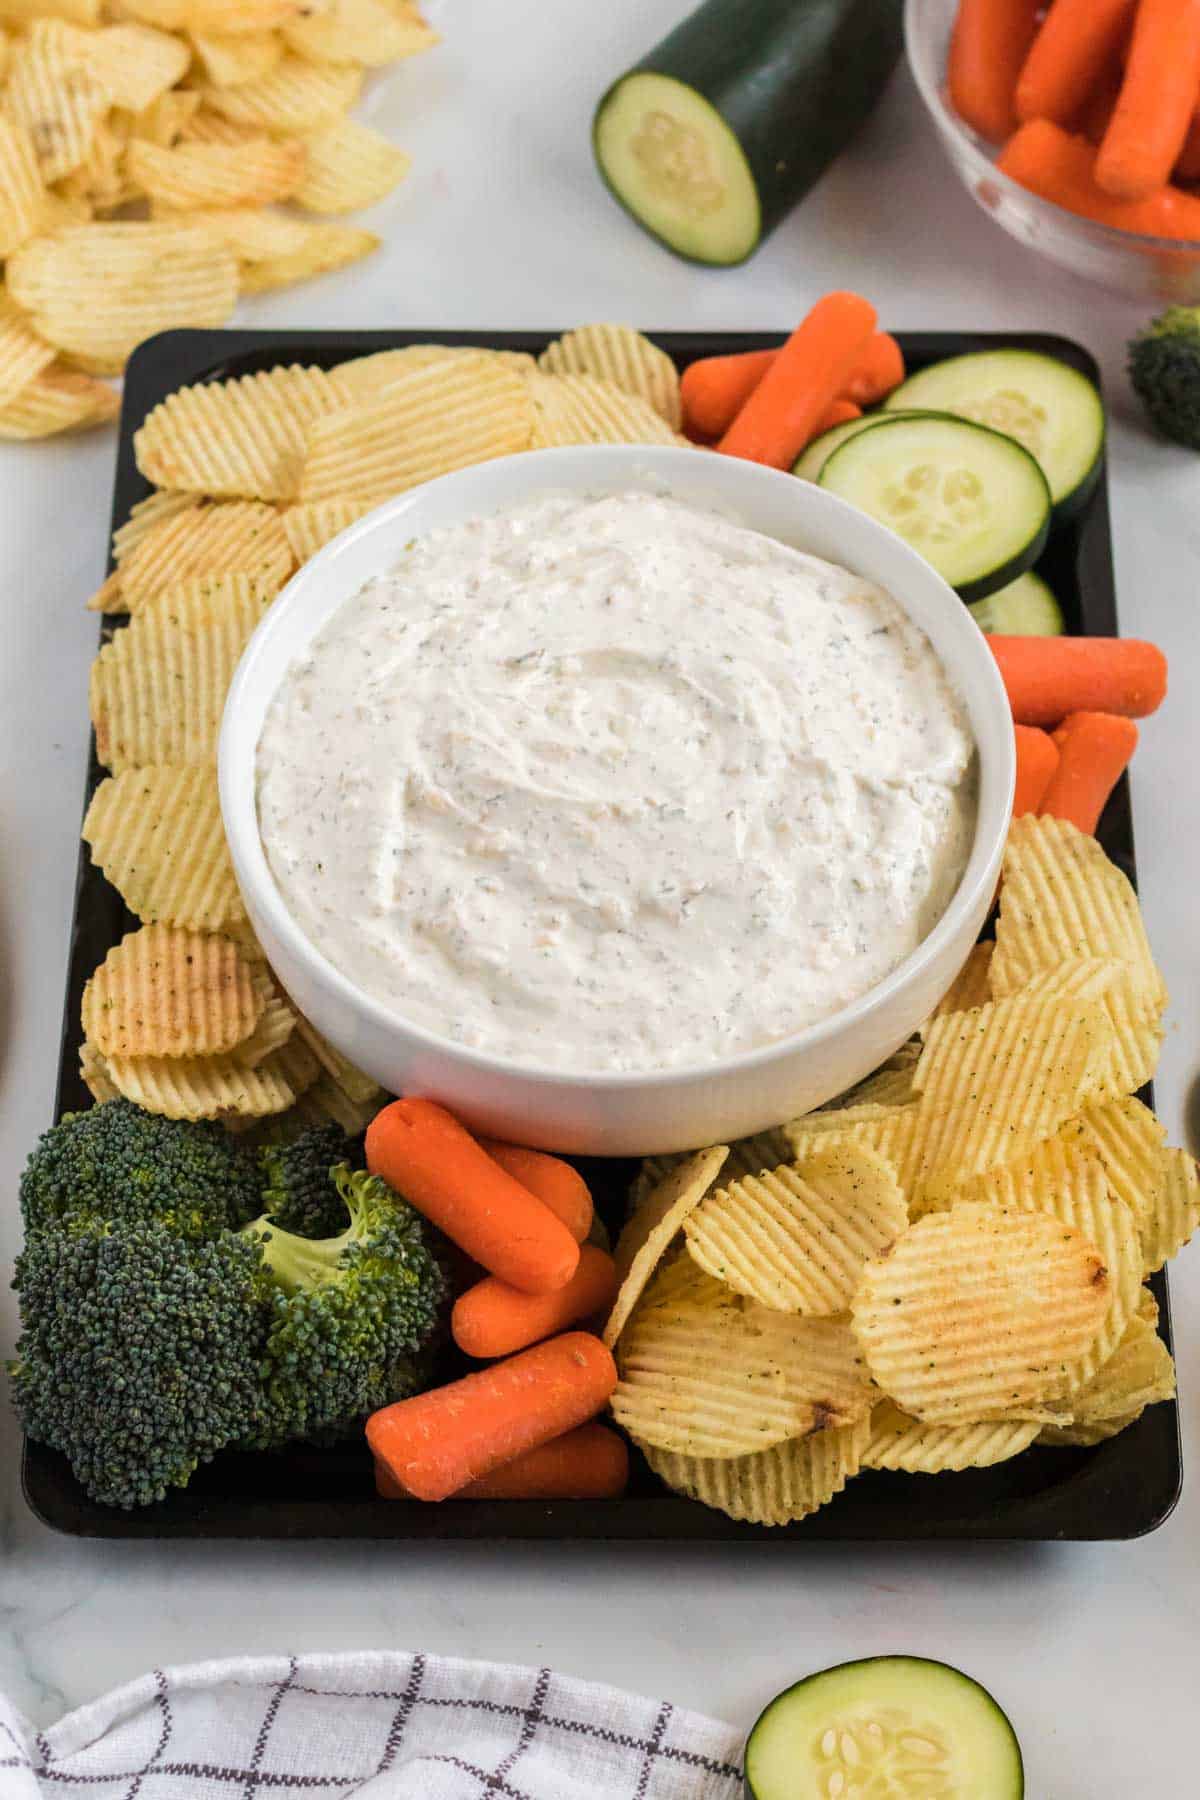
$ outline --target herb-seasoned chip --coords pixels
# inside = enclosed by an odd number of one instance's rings
[[[1095,839],[1064,820],[1030,815],[1012,821],[1004,864],[1004,875],[991,976],[993,992],[1002,997],[1014,993],[1041,974],[1057,970],[1065,961],[1095,957],[1115,959],[1131,965],[1145,994],[1160,1008],[1166,1004],[1166,991],[1152,957],[1136,896],[1126,876],[1112,863]]]
[[[248,578],[226,577],[221,588],[227,602],[217,610],[214,603],[185,609],[182,617],[171,617],[172,595],[167,606],[152,603],[102,649],[91,670],[91,710],[99,759],[115,773],[129,768],[204,761],[214,756],[226,692],[241,652],[271,600]],[[203,622],[187,623],[188,612]]]
[[[30,132],[25,124],[0,112],[0,259],[5,258],[42,228],[46,190]]]
[[[722,1171],[727,1185],[735,1179],[758,1175],[765,1169],[775,1169],[791,1160],[791,1148],[783,1128],[774,1128],[731,1142]],[[679,1151],[645,1158],[631,1186],[629,1200],[629,1212],[637,1210],[655,1187],[692,1153]]]
[[[190,1119],[257,1118],[286,1111],[315,1080],[315,1064],[301,1045],[298,1056],[294,1037],[255,1068],[244,1067],[230,1055],[187,1058],[110,1058],[107,1063],[108,1076],[119,1092],[146,1110],[171,1118]]]
[[[1145,1274],[1152,1274],[1185,1246],[1200,1225],[1200,1174],[1195,1159],[1185,1149],[1171,1149],[1164,1152],[1164,1180],[1152,1208],[1142,1220],[1142,1254]]]
[[[888,1164],[871,1150],[847,1142],[816,1154],[799,1166],[785,1166],[734,1181],[708,1196],[684,1225],[690,1255],[707,1273],[771,1309],[829,1317],[847,1310],[866,1260],[885,1253],[907,1227],[907,1204]]]
[[[1117,1093],[1131,1094],[1151,1079],[1156,1068],[1163,1035],[1160,1008],[1155,997],[1147,992],[1141,974],[1134,965],[1107,958],[1090,958],[1064,962],[1058,969],[1039,974],[1020,991],[1025,997],[1063,997],[1098,1001],[1106,1010],[1114,1029],[1113,1061],[1111,1084]]]
[[[284,49],[282,39],[272,31],[236,33],[200,32],[191,33],[191,41],[205,78],[216,88],[227,88],[262,79],[271,73],[282,59]]]
[[[1129,1323],[1117,1349],[1086,1385],[1070,1399],[1070,1425],[1094,1426],[1108,1420],[1136,1416],[1148,1405],[1171,1399],[1175,1392],[1175,1368],[1170,1354],[1153,1324],[1138,1314]]]
[[[126,540],[116,552],[128,610],[135,614],[162,589],[186,580],[239,574],[254,576],[264,589],[276,593],[294,568],[294,560],[277,510],[262,502],[192,503],[174,512],[163,511],[139,538]]]
[[[342,118],[306,139],[307,165],[295,196],[298,205],[316,213],[337,213],[374,204],[392,190],[407,175],[411,158],[382,135],[350,118]]]
[[[532,449],[591,443],[676,444],[683,442],[649,402],[591,375],[548,375],[539,371],[527,378],[533,409]]]
[[[329,0],[320,9],[310,9],[305,17],[284,24],[282,36],[296,53],[315,63],[356,64],[373,68],[424,51],[439,41],[438,34],[428,26],[415,6],[398,7],[383,0]]]
[[[909,1417],[887,1399],[877,1406],[871,1418],[869,1441],[862,1455],[862,1467],[913,1473],[931,1474],[992,1466],[1016,1456],[1028,1448],[1038,1435],[1039,1423],[1029,1420],[971,1422],[959,1424],[932,1424]]]
[[[549,375],[590,375],[648,402],[677,434],[681,429],[682,417],[679,376],[673,359],[640,332],[628,326],[616,324],[594,324],[568,332],[548,346],[539,359],[539,367]]]
[[[728,1155],[727,1146],[719,1145],[689,1155],[670,1169],[644,1199],[622,1229],[614,1255],[620,1282],[616,1300],[603,1333],[604,1342],[611,1348],[615,1344],[655,1270],[683,1223],[712,1187]]]
[[[1006,1211],[994,1205],[965,1203],[918,1220],[884,1258],[868,1263],[852,1307],[853,1326],[876,1382],[907,1414],[932,1422],[975,1422],[983,1418],[1020,1417],[1077,1386],[1082,1361],[1101,1334],[1112,1307],[1112,1285],[1099,1251],[1076,1230],[1043,1213]]]
[[[146,923],[161,922],[184,928],[218,932],[246,916],[224,836],[214,767],[206,763],[187,766],[134,768],[102,782],[94,794],[82,829],[95,861],[130,909]]]
[[[78,371],[52,365],[36,376],[0,409],[0,438],[30,439],[88,427],[111,420],[119,409],[119,400],[116,393],[104,383]]]
[[[950,1014],[967,1011],[987,1004],[992,998],[989,974],[994,948],[993,942],[983,941],[974,946],[960,971],[932,1015],[934,1019]]]
[[[199,88],[207,108],[238,124],[257,126],[273,135],[293,137],[316,132],[343,115],[357,102],[362,83],[362,72],[358,67],[337,68],[327,65],[316,65],[287,53],[275,68],[262,78],[225,89],[208,83]]]
[[[179,389],[153,409],[134,437],[134,450],[141,473],[161,487],[203,494],[267,499],[288,498],[295,492],[304,453],[306,429],[315,421],[345,404],[347,396],[333,376],[316,367],[280,367],[237,379]]]
[[[449,471],[527,448],[533,424],[527,386],[518,374],[486,356],[464,356],[415,368],[394,379],[376,401],[326,414],[311,426],[299,497],[307,502],[351,493],[376,502]]]
[[[114,103],[110,90],[76,50],[70,50],[54,40],[28,38],[14,46],[4,94],[4,107],[8,116],[28,129],[44,183],[50,184],[71,173],[87,159],[98,123]]]
[[[1100,1252],[1111,1283],[1112,1304],[1100,1334],[1082,1358],[1073,1385],[1087,1383],[1116,1348],[1139,1304],[1142,1278],[1142,1255],[1136,1216],[1131,1208],[1113,1194],[1098,1156],[1061,1136],[1040,1144],[1029,1157],[968,1181],[960,1192],[962,1201],[989,1202],[1011,1211],[1035,1211],[1050,1214],[1075,1229]]]
[[[11,296],[30,313],[38,334],[85,362],[94,373],[119,373],[132,349],[147,336],[177,326],[217,326],[226,321],[236,301],[237,267],[232,254],[186,226],[137,220],[68,226],[51,237],[33,238],[15,253],[6,267]]]
[[[282,516],[283,527],[296,562],[301,564],[313,557],[321,548],[362,516],[368,507],[352,498],[340,497],[312,503],[302,503],[289,507]]]
[[[204,144],[182,144],[168,150],[143,141],[131,142],[125,162],[130,177],[155,201],[176,209],[251,207],[293,196],[304,181],[307,155],[303,145],[295,141],[279,142],[263,137],[235,147]]]
[[[127,520],[114,531],[112,539],[113,557],[118,564],[122,563],[155,526],[164,520],[195,505],[192,496],[161,491],[155,491],[132,506]]]
[[[652,1305],[639,1307],[616,1345],[620,1380],[610,1402],[615,1419],[640,1443],[699,1456],[728,1457],[744,1455],[822,1427],[851,1423],[869,1413],[874,1394],[858,1345],[845,1319],[807,1318],[766,1309],[704,1275],[699,1285]]]
[[[54,361],[56,354],[55,348],[38,337],[23,315],[0,286],[0,411],[19,395],[34,379]]]
[[[859,1471],[870,1432],[870,1421],[866,1417],[848,1426],[827,1428],[747,1456],[718,1459],[686,1455],[645,1446],[646,1462],[669,1488],[738,1520],[764,1525],[781,1525],[796,1522],[816,1512],[845,1487],[847,1481]]]
[[[1102,1163],[1112,1193],[1131,1207],[1142,1229],[1159,1204],[1166,1173],[1165,1129],[1147,1106],[1130,1097],[1087,1108],[1060,1127],[1061,1138],[1095,1154]]]
[[[250,1035],[263,1012],[264,998],[252,981],[252,971],[230,939],[161,925],[147,925],[125,936],[108,954],[85,988],[82,1007],[84,1036],[105,1056],[200,1056],[228,1052]]]

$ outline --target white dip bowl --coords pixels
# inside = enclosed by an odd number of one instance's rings
[[[304,1014],[341,1052],[391,1092],[433,1096],[480,1132],[542,1148],[583,1154],[636,1155],[688,1148],[747,1135],[817,1106],[865,1076],[910,1036],[948,988],[978,934],[994,893],[1011,808],[1015,759],[1010,710],[993,657],[964,605],[920,555],[887,529],[813,484],[743,460],[680,448],[596,446],[527,453],[476,465],[402,494],[365,516],[303,566],[272,607],[246,648],[228,696],[219,744],[220,803],[233,862],[252,925],[274,969]],[[964,705],[979,752],[978,812],[972,852],[952,901],[927,938],[884,981],[844,1009],[808,1029],[720,1060],[650,1072],[573,1073],[570,1069],[517,1066],[445,1039],[385,1006],[344,976],[299,929],[276,886],[261,842],[256,807],[256,758],[266,715],[284,675],[335,611],[371,578],[392,568],[413,536],[553,493],[582,496],[631,490],[671,495],[852,570],[887,590],[929,637]]]

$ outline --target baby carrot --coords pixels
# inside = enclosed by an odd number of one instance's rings
[[[1039,728],[1016,724],[1014,728],[1016,744],[1016,781],[1013,806],[1013,818],[1037,812],[1059,762],[1059,753],[1055,742],[1049,733]]]
[[[1186,137],[1174,170],[1174,179],[1178,181],[1193,182],[1200,181],[1200,111],[1193,113]]]
[[[610,1308],[619,1284],[613,1259],[597,1246],[582,1245],[578,1266],[569,1283],[552,1294],[540,1295],[527,1294],[490,1275],[459,1296],[452,1311],[451,1328],[454,1341],[467,1355],[482,1359],[503,1357]]]
[[[1095,177],[1100,188],[1117,198],[1131,201],[1146,200],[1167,182],[1186,140],[1200,87],[1200,0],[1139,0],[1127,64],[1117,106],[1096,158]]]
[[[528,1451],[454,1493],[450,1499],[531,1500],[604,1499],[620,1496],[627,1484],[629,1460],[626,1442],[615,1432],[597,1421],[580,1426]],[[384,1498],[411,1498],[384,1466],[376,1463],[376,1488]]]
[[[1035,36],[1016,82],[1015,103],[1018,120],[1025,122],[1035,118],[1048,119],[1062,125],[1071,124],[1098,85],[1108,63],[1114,59],[1134,11],[1135,0],[1055,0],[1045,20]]]
[[[1094,833],[1108,798],[1133,755],[1138,739],[1138,728],[1131,718],[1097,711],[1079,711],[1068,716],[1053,735],[1059,754],[1058,767],[1041,801],[1039,813],[1069,821],[1084,833]]]
[[[688,366],[680,379],[685,428],[698,438],[710,440],[721,436],[779,355],[779,350],[771,349],[702,359]],[[863,406],[874,404],[902,382],[905,374],[904,358],[895,337],[878,331],[871,338],[847,384],[843,398]]]
[[[405,1098],[391,1103],[377,1114],[366,1132],[367,1164],[485,1269],[529,1293],[548,1293],[568,1283],[579,1262],[579,1247],[565,1225],[531,1192],[496,1163],[453,1116],[429,1099]]]
[[[568,1162],[548,1154],[484,1137],[476,1139],[493,1160],[510,1175],[528,1189],[561,1220],[576,1241],[582,1243],[591,1229],[594,1211],[591,1194],[584,1179]]]
[[[877,324],[875,310],[863,297],[839,290],[820,299],[787,341],[718,444],[719,451],[783,469],[789,468],[815,431],[826,410],[846,386]]]
[[[989,635],[986,640],[996,659],[1017,724],[1055,727],[1072,712],[1100,711],[1140,718],[1155,711],[1166,695],[1167,661],[1155,644],[1130,638],[1044,637]]]
[[[840,395],[829,406],[817,424],[812,435],[815,438],[838,425],[861,417],[863,409],[856,402]]]
[[[617,1372],[611,1354],[598,1338],[581,1331],[558,1336],[441,1388],[422,1393],[382,1409],[367,1419],[366,1434],[371,1451],[404,1490],[425,1501],[441,1500],[521,1454],[585,1422],[602,1409],[617,1384]]]
[[[843,393],[843,397],[863,407],[871,405],[882,399],[904,380],[906,371],[900,346],[894,337],[884,332],[876,332],[869,341]]]
[[[698,359],[685,369],[680,379],[680,393],[685,429],[701,438],[715,439],[725,431],[777,356],[777,349],[767,349]]]
[[[1162,188],[1146,200],[1118,200],[1099,186],[1095,178],[1096,152],[1085,138],[1074,136],[1047,120],[1035,120],[1019,128],[1001,153],[996,166],[1014,181],[1069,211],[1119,229],[1169,239],[1200,241],[1200,200],[1171,185]]]
[[[979,134],[992,141],[1003,141],[1016,126],[1014,96],[1017,79],[1035,34],[1038,0],[960,0],[950,43],[947,76],[951,102],[961,118]]]

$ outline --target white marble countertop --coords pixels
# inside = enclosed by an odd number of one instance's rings
[[[1200,1484],[1194,1476],[1172,1521],[1148,1540],[1117,1546],[732,1548],[542,1547],[90,1543],[56,1536],[34,1522],[19,1496],[16,1428],[0,1401],[0,1688],[40,1723],[152,1665],[242,1652],[399,1646],[548,1663],[748,1723],[767,1696],[804,1671],[841,1659],[899,1648],[959,1663],[996,1690],[1027,1749],[1030,1793],[1042,1800],[1182,1800],[1198,1790],[1194,1721],[1200,1660]],[[621,317],[651,328],[785,328],[831,286],[861,287],[890,327],[1042,328],[1080,339],[1103,361],[1113,410],[1111,477],[1119,600],[1124,631],[1157,639],[1171,657],[1172,699],[1144,731],[1133,784],[1142,888],[1151,935],[1175,999],[1159,1082],[1160,1111],[1180,1142],[1198,1048],[1199,690],[1200,458],[1153,441],[1135,414],[1122,373],[1123,344],[1141,311],[1065,278],[999,233],[958,187],[902,75],[867,133],[746,268],[708,272],[677,261],[640,234],[607,197],[593,172],[586,128],[597,92],[686,9],[680,0],[459,1],[434,8],[446,45],[376,84],[367,108],[415,157],[408,186],[377,210],[387,247],[353,271],[245,305],[242,321],[267,326],[539,327]],[[52,1106],[87,733],[87,676],[97,625],[80,603],[102,576],[115,440],[106,432],[74,443],[0,447],[3,651],[0,655],[0,1168],[9,1194],[0,1215],[0,1266],[17,1247],[15,1176]],[[1200,1450],[1200,1249],[1193,1247],[1172,1275],[1186,1436]],[[12,1344],[13,1306],[0,1295],[0,1350]]]

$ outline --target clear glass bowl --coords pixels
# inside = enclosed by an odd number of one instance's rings
[[[1082,218],[1021,187],[993,166],[997,148],[979,137],[955,114],[946,95],[944,80],[950,35],[959,0],[905,0],[906,54],[916,85],[955,170],[978,204],[1011,236],[1058,264],[1113,291],[1144,300],[1189,304],[1200,302],[1200,241],[1194,244],[1130,233]]]

